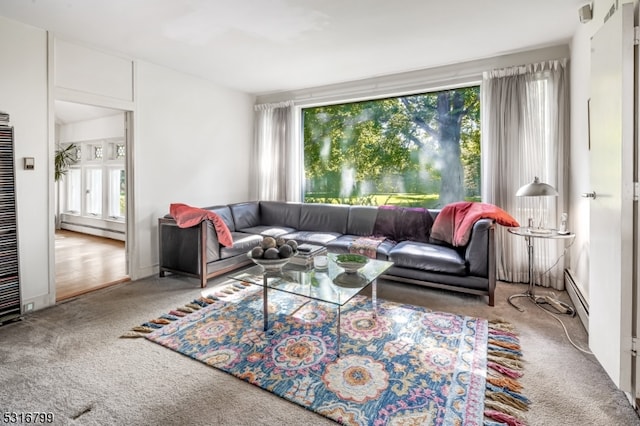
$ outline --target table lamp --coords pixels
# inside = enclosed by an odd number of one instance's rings
[[[532,182],[520,187],[516,193],[516,196],[520,197],[524,196],[529,197],[539,197],[539,210],[538,215],[539,215],[536,229],[541,232],[543,231],[543,215],[544,217],[543,208],[543,201],[542,197],[549,196],[557,196],[559,195],[555,188],[545,183],[540,182],[539,178],[536,176]]]

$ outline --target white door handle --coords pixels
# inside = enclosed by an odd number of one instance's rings
[[[590,192],[584,193],[583,192],[582,197],[587,198],[597,199],[596,198],[596,192],[594,191]]]

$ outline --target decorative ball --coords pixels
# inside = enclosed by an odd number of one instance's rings
[[[292,256],[293,254],[293,249],[290,245],[286,244],[284,244],[280,246],[279,251],[279,256],[282,258],[288,258]]]
[[[279,256],[279,251],[278,249],[274,247],[270,247],[265,250],[263,256],[264,259],[277,259],[281,256]]]
[[[266,249],[278,247],[277,246],[276,240],[272,237],[264,237],[264,238],[261,244],[261,247],[266,250]]]
[[[258,247],[254,247],[251,251],[251,257],[256,259],[261,258],[263,257],[264,251],[261,247],[257,246]]]
[[[285,243],[290,246],[291,246],[292,250],[295,251],[298,249],[298,245],[297,241],[293,240],[289,240]]]
[[[277,247],[279,247],[283,246],[286,242],[284,238],[280,237],[278,238],[276,238],[276,243]]]

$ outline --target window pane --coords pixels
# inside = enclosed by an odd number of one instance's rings
[[[81,181],[81,170],[78,168],[70,168],[64,178],[66,182],[66,212],[76,214],[80,214],[81,210],[81,196],[82,192]]]
[[[102,216],[102,169],[90,168],[86,170],[86,189],[87,215]]]
[[[113,218],[123,219],[125,215],[125,173],[124,169],[111,169],[109,172],[109,210],[108,215]]]
[[[463,200],[480,200],[480,110],[479,87],[475,86],[417,95],[303,109],[305,172],[305,202],[337,202],[353,204],[391,204],[412,206],[439,207],[451,202]]]

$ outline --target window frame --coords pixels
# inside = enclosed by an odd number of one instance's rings
[[[69,167],[69,172],[63,177],[60,187],[60,198],[62,209],[61,214],[81,218],[125,223],[126,219],[125,215],[117,216],[110,215],[109,208],[112,202],[110,198],[111,189],[110,172],[116,169],[124,171],[126,180],[126,140],[122,137],[64,143],[60,145],[65,146],[75,144],[78,148],[78,160]],[[91,170],[100,170],[100,213],[89,213],[88,175]],[[73,200],[70,195],[72,183],[67,176],[74,170],[80,170],[80,180],[79,194],[80,202],[80,211],[72,210],[69,203]],[[125,155],[118,157],[116,148],[120,145],[124,145]],[[102,154],[98,159],[95,155],[98,151]],[[119,197],[116,203],[120,203]]]
[[[305,186],[306,180],[305,175],[304,122],[303,118],[304,110],[309,108],[347,104],[412,96],[416,96],[443,91],[473,87],[479,87],[480,112],[482,109],[483,87],[482,76],[477,74],[455,79],[448,83],[435,81],[430,84],[416,85],[404,90],[372,90],[372,95],[366,96],[360,91],[353,91],[359,95],[346,97],[330,95],[321,100],[320,96],[294,103],[295,130],[292,141],[299,147],[300,152],[298,157],[300,186],[299,200],[294,201],[305,201]],[[479,163],[480,173],[480,184],[478,189],[482,201],[482,183],[484,175],[483,170],[484,159],[483,138],[480,136],[480,159]],[[479,128],[480,132],[482,128],[480,124]]]

